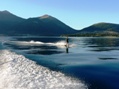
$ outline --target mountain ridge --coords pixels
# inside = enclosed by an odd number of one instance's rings
[[[9,21],[19,20],[23,20],[25,18],[22,18],[13,14],[10,12],[6,10],[2,11],[0,11],[0,21],[5,20],[3,21],[11,20]]]
[[[71,34],[68,36],[92,36],[96,37],[105,36],[119,36],[119,24],[109,23],[103,22],[99,22],[101,23],[97,23],[85,28],[82,28],[84,29],[77,31],[79,32],[75,34]]]
[[[39,16],[41,17],[36,17],[25,19],[24,19],[13,14],[8,11],[0,11],[0,34],[7,35],[14,35],[12,34],[17,35],[39,35],[46,36],[44,35],[48,36],[49,35],[54,36],[58,36],[64,34],[68,34],[74,33],[78,32],[74,29],[70,27],[56,18],[46,14],[47,15]],[[13,23],[12,24],[12,25],[9,24]]]
[[[15,25],[25,20],[26,19],[24,19],[13,14],[6,10],[4,11],[0,11],[0,34],[7,34],[10,29],[11,28]]]
[[[119,32],[119,24],[109,23],[103,22],[99,22],[101,23],[97,23],[85,28],[80,31],[83,32],[94,32],[107,31],[115,31]]]
[[[94,35],[92,36],[113,35],[117,35],[115,36],[119,35],[119,24],[110,23],[102,22],[94,24],[88,27],[84,28],[81,30],[77,30],[72,28],[56,18],[47,14],[37,17],[34,17],[26,19],[20,17],[15,15],[10,12],[6,10],[2,11],[0,11],[0,35],[32,35],[49,36],[58,36],[66,34],[72,34],[78,36],[76,35],[80,36],[79,35],[83,36],[87,36]]]

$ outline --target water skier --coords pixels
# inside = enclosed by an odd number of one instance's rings
[[[69,43],[68,45],[69,41],[68,36],[66,38],[66,46],[65,44],[66,48],[66,53],[68,53]]]
[[[65,45],[68,49],[69,43],[68,45],[69,41],[68,36],[66,38],[66,45]]]

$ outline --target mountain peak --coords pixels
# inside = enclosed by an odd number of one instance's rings
[[[100,23],[93,24],[92,26],[97,26],[110,25],[119,25],[119,24],[113,23],[104,22],[100,22]]]
[[[4,11],[0,11],[0,13],[11,14],[9,11],[5,10]]]
[[[23,18],[17,16],[6,10],[2,11],[0,11],[0,21],[9,21],[7,20],[11,21],[16,20],[14,21],[19,20],[23,20]]]
[[[84,33],[84,32],[87,33],[100,33],[100,32],[102,33],[107,32],[105,33],[109,32],[108,33],[112,32],[110,33],[114,32],[112,33],[116,32],[119,32],[119,24],[110,23],[104,22],[99,22],[101,23],[97,23],[83,29],[80,31]]]
[[[15,34],[16,35],[27,35],[25,34],[34,35],[39,35],[44,36],[42,35],[46,36],[50,35],[51,36],[58,36],[63,34],[67,34],[76,33],[76,31],[65,24],[56,18],[46,14],[40,17],[36,17],[25,19],[23,19],[15,15],[10,12],[5,10],[6,11],[0,11],[0,34],[11,35]]]
[[[39,18],[43,19],[51,17],[52,16],[46,14],[42,16]]]

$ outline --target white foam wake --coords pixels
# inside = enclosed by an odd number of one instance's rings
[[[61,41],[53,43],[49,42],[49,43],[42,42],[40,41],[36,41],[30,40],[32,41],[11,41],[6,43],[11,44],[17,45],[28,46],[38,46],[42,45],[51,46],[56,46],[62,48],[64,48],[65,47],[67,43],[65,41]],[[69,47],[73,47],[77,45],[74,44],[69,44]]]
[[[63,74],[62,73],[49,70],[49,69],[42,66],[37,65],[36,63],[28,59],[21,55],[17,55],[16,53],[11,52],[7,50],[1,50],[0,53],[0,89],[86,89],[86,86],[82,83],[79,81],[72,78],[68,77]]]

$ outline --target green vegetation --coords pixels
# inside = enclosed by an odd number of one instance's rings
[[[95,24],[83,29],[80,31],[78,32],[86,32],[91,33],[100,32],[111,31],[115,32],[119,32],[119,24],[105,23],[98,23],[96,24]]]
[[[81,33],[77,34],[74,34],[62,35],[65,36],[78,37],[97,37],[108,36],[112,36],[119,37],[119,34],[114,34],[102,33]]]
[[[97,37],[108,36],[112,36],[119,37],[119,24],[105,23],[97,23],[99,24],[95,24],[91,26],[90,26],[79,31],[78,33],[74,34],[69,34],[68,36],[84,37]]]

